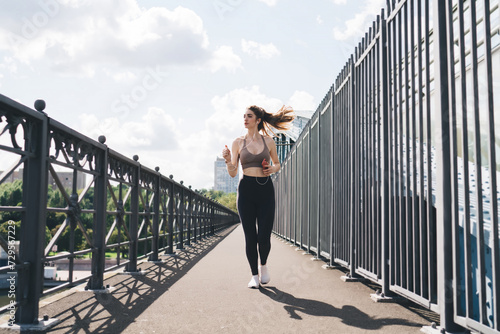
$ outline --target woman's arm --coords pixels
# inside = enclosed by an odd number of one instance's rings
[[[273,139],[271,138],[266,138],[266,141],[269,148],[270,146],[270,154],[273,165],[269,165],[269,167],[264,169],[263,171],[266,176],[268,176],[279,171],[281,167],[280,165],[279,158],[278,158],[276,145]]]
[[[239,151],[239,146],[236,138],[232,145],[232,150],[233,154],[232,155],[230,150],[226,147],[223,152],[223,156],[226,162],[226,165],[228,173],[231,177],[235,177],[237,175],[238,171]]]

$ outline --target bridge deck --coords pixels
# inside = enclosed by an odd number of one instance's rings
[[[409,302],[402,304],[375,303],[369,298],[375,287],[371,284],[343,282],[340,278],[345,273],[340,270],[324,270],[322,261],[311,261],[312,256],[303,254],[273,236],[269,264],[272,281],[259,290],[246,288],[250,275],[244,251],[244,238],[242,228],[238,225],[181,251],[174,257],[163,257],[163,263],[159,264],[144,262],[139,267],[147,273],[143,276],[113,275],[105,280],[113,289],[112,294],[95,294],[91,292],[74,292],[78,287],[69,292],[47,299],[40,313],[61,320],[49,333],[271,333],[363,333],[380,330],[386,333],[419,333],[422,326],[437,320],[436,315],[420,308]]]

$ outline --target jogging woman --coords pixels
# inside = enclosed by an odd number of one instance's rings
[[[275,198],[273,185],[270,175],[280,170],[280,164],[275,143],[271,136],[273,129],[286,130],[294,118],[293,109],[283,107],[275,114],[268,113],[262,108],[254,105],[247,108],[244,114],[244,125],[247,130],[247,134],[235,139],[230,151],[227,146],[223,149],[222,155],[226,162],[228,172],[231,177],[235,177],[238,169],[238,164],[241,160],[243,176],[239,183],[237,201],[237,208],[244,231],[246,246],[246,255],[251,269],[252,277],[248,284],[248,288],[257,288],[262,284],[270,282],[270,274],[266,265],[271,246],[271,234],[273,226],[275,210]],[[260,266],[258,265],[260,255]]]

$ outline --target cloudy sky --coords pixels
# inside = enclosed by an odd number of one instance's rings
[[[138,154],[140,163],[151,168],[158,166],[163,175],[173,174],[175,180],[182,180],[196,189],[213,187],[213,163],[226,143],[229,147],[234,138],[245,133],[242,118],[246,106],[257,103],[271,113],[286,103],[297,110],[315,110],[367,29],[385,4],[384,0],[317,0],[313,1],[281,0],[30,0],[21,1],[0,0],[0,93],[30,107],[36,99],[44,99],[47,104],[46,111],[49,116],[94,139],[103,134],[109,147],[129,157]]]

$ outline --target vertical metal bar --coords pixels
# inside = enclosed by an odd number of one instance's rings
[[[398,109],[400,113],[398,118],[397,141],[398,154],[396,159],[398,166],[398,189],[399,201],[398,205],[399,211],[399,231],[400,245],[399,250],[401,254],[400,259],[400,286],[407,289],[407,284],[406,258],[407,254],[406,249],[406,237],[407,239],[406,229],[404,189],[404,156],[403,137],[404,133],[403,120],[404,116],[403,101],[404,92],[402,87],[406,87],[406,84],[403,85],[403,62],[405,57],[403,54],[403,41],[402,36],[403,26],[403,18],[401,13],[397,16],[398,30],[398,57],[396,60],[398,64],[398,84],[399,94]]]
[[[446,20],[434,20],[435,77],[436,97],[435,102],[436,110],[440,111],[437,122],[440,141],[436,144],[437,166],[437,234],[438,246],[437,257],[438,279],[438,302],[440,310],[440,326],[449,332],[457,327],[453,320],[454,305],[453,300],[453,278],[452,237],[451,195],[451,180],[449,172],[451,168],[450,153],[450,116],[449,111],[450,107],[448,73],[447,32],[447,25]],[[446,17],[446,0],[436,0],[434,10],[434,17]]]
[[[38,323],[40,293],[43,289],[43,262],[40,260],[43,256],[45,241],[45,230],[47,199],[48,176],[47,161],[49,141],[48,143],[48,134],[47,117],[39,122],[32,121],[31,126],[31,132],[25,143],[25,147],[34,149],[35,154],[29,157],[24,164],[23,185],[23,203],[27,210],[23,212],[20,239],[20,258],[30,263],[29,268],[18,271],[18,279],[16,295],[16,300],[22,302],[16,311],[16,323],[29,324]]]
[[[153,204],[153,208],[154,216],[153,214],[152,233],[152,253],[149,259],[151,261],[158,261],[159,243],[159,229],[160,207],[160,202],[161,190],[160,185],[161,179],[161,175],[162,174],[158,173],[159,168],[157,166],[157,174],[154,181],[153,189],[154,193]]]
[[[368,134],[367,151],[368,167],[367,176],[368,174],[367,190],[369,197],[368,201],[369,207],[368,213],[369,217],[367,223],[369,227],[369,251],[368,258],[370,271],[381,277],[377,265],[378,250],[376,241],[378,237],[377,228],[379,222],[376,216],[377,185],[375,173],[376,159],[375,155],[376,149],[376,138],[375,115],[378,108],[376,97],[376,78],[377,59],[376,55],[380,41],[376,36],[378,31],[378,26],[380,19],[378,15],[371,31],[372,35],[370,41],[378,39],[370,52],[367,69],[368,81],[368,90],[369,94],[367,111],[368,115],[367,127],[369,135]],[[375,27],[375,23],[378,25]]]
[[[192,198],[193,194],[191,190],[189,190],[188,193],[188,201],[187,228],[187,232],[186,245],[191,245],[192,223],[193,225],[193,202],[192,204],[193,199]]]
[[[100,173],[95,177],[94,200],[95,212],[92,241],[93,245],[91,272],[92,275],[87,285],[91,289],[104,289],[104,283],[105,256],[106,248],[106,219],[107,197],[107,169],[108,165],[107,160],[108,152],[107,149],[101,150],[96,154],[96,170]]]
[[[412,244],[410,249],[411,271],[410,282],[411,286],[411,290],[415,292],[419,290],[419,264],[420,264],[418,256],[419,240],[419,225],[416,207],[417,197],[417,193],[416,188],[417,184],[416,179],[416,168],[417,164],[416,159],[416,126],[415,103],[415,39],[414,37],[415,33],[414,28],[415,24],[414,19],[414,0],[410,0],[410,7],[409,11],[410,17],[410,60],[411,64],[410,81],[408,90],[411,101],[410,110],[411,108],[411,120],[409,115],[406,116],[410,119],[411,129],[408,129],[408,133],[411,133],[411,142],[409,137],[408,142],[412,145],[407,148],[408,159],[407,160],[411,162],[408,167],[408,180],[409,178],[408,186],[409,190],[407,194],[411,194],[409,206],[410,211],[411,231],[412,236],[410,239]]]
[[[330,164],[331,168],[330,170],[330,174],[331,194],[330,192],[331,204],[330,202],[331,210],[329,223],[330,225],[330,249],[329,247],[330,258],[329,265],[333,267],[334,261],[334,246],[333,248],[334,240],[334,225],[335,221],[334,216],[336,212],[335,209],[335,200],[334,191],[335,187],[334,156],[334,146],[336,142],[335,136],[334,125],[334,88],[333,84],[329,91],[330,106],[331,120],[329,126],[329,137],[332,141],[330,148]]]
[[[211,209],[211,223],[210,234],[211,236],[214,235],[215,231],[216,218],[215,215],[215,207],[212,202]]]
[[[423,69],[423,63],[422,59],[423,55],[422,44],[422,0],[417,0],[417,36],[418,46],[417,50],[418,58],[418,68],[419,72],[418,77],[418,106],[419,142],[419,177],[420,187],[419,191],[420,195],[419,207],[420,227],[420,246],[419,259],[417,263],[420,263],[420,286],[421,296],[425,298],[429,298],[428,289],[428,267],[426,263],[428,258],[427,233],[427,224],[425,206],[425,189],[424,185],[425,180],[424,175],[424,132],[423,109],[423,79],[422,75]]]
[[[317,249],[315,258],[320,258],[321,247],[320,249],[321,243],[320,244],[321,231],[321,218],[320,213],[321,205],[320,207],[321,200],[323,195],[321,191],[321,145],[322,147],[321,138],[321,125],[322,105],[318,111],[317,134],[317,140],[318,144],[317,151],[317,171],[316,169],[317,177],[317,191],[318,195],[316,205],[316,222],[317,226],[316,237],[316,244]]]
[[[451,210],[452,232],[452,243],[453,255],[452,259],[454,272],[453,271],[454,279],[453,293],[454,299],[454,314],[457,314],[458,306],[460,302],[459,267],[460,262],[459,219],[459,204],[458,197],[459,195],[457,161],[458,156],[457,149],[457,136],[456,105],[455,76],[455,64],[453,22],[453,3],[447,2],[447,22],[448,30],[447,39],[448,43],[447,50],[449,59],[448,66],[448,76],[447,81],[449,86],[450,122],[450,139],[451,161],[450,165],[451,187]]]
[[[464,257],[464,265],[465,269],[464,273],[465,287],[465,316],[470,318],[473,307],[473,296],[471,268],[472,268],[470,231],[471,231],[470,220],[471,215],[469,183],[469,147],[468,143],[469,139],[468,130],[467,94],[466,73],[465,35],[464,4],[462,1],[458,1],[458,8],[459,34],[458,33],[460,52],[460,75],[462,118],[462,132],[463,176],[464,198],[464,222],[463,226],[464,232],[464,247],[463,251]]]
[[[368,255],[367,251],[368,247],[367,214],[367,195],[366,186],[367,182],[366,147],[366,106],[367,100],[366,79],[366,70],[367,60],[366,56],[359,65],[359,85],[357,89],[359,95],[358,114],[359,120],[358,124],[359,128],[359,142],[358,146],[359,154],[359,170],[360,198],[363,200],[360,204],[358,233],[360,242],[356,248],[358,255],[358,265],[366,269],[367,265],[366,261]],[[366,45],[368,41],[368,37],[366,33],[363,42],[363,48],[360,53],[361,55],[366,49]]]
[[[138,236],[139,206],[140,177],[140,166],[138,163],[133,170],[133,175],[132,180],[133,184],[131,185],[132,189],[130,199],[130,208],[131,212],[129,230],[130,237],[129,256],[129,262],[127,265],[126,271],[131,272],[137,272],[138,242]],[[135,158],[138,156],[134,156],[134,160],[138,161]]]
[[[430,66],[430,34],[431,30],[430,25],[430,14],[429,1],[424,1],[425,31],[426,36],[425,41],[425,56],[426,62],[425,66],[426,70],[426,129],[427,139],[426,147],[427,173],[427,211],[428,233],[427,232],[429,250],[427,262],[429,267],[429,281],[430,291],[429,296],[432,302],[437,294],[437,269],[434,265],[437,254],[437,251],[434,232],[436,227],[436,218],[433,211],[433,201],[432,186],[433,182],[432,171],[432,152],[431,109]]]
[[[390,216],[389,205],[391,201],[390,192],[390,159],[391,143],[390,139],[391,135],[390,128],[390,101],[389,78],[389,73],[388,68],[390,68],[388,54],[389,50],[387,46],[390,39],[388,36],[389,31],[384,14],[384,10],[382,8],[381,17],[381,58],[380,62],[381,70],[381,96],[382,104],[381,112],[382,134],[381,133],[382,147],[378,150],[382,152],[381,163],[381,219],[381,252],[381,283],[382,293],[388,295],[390,291],[390,274],[389,270],[390,266]]]
[[[393,169],[392,174],[394,191],[393,206],[393,218],[394,250],[394,285],[401,285],[401,258],[400,241],[401,239],[399,223],[400,223],[399,210],[400,207],[398,203],[400,197],[398,161],[399,161],[398,148],[398,113],[400,106],[398,102],[398,93],[400,85],[397,84],[399,75],[398,71],[400,68],[400,60],[398,54],[398,45],[401,45],[397,41],[398,30],[400,31],[397,26],[397,17],[395,17],[392,22],[393,39],[392,37],[393,51],[392,67],[393,75],[393,108],[392,112],[393,116],[392,120],[391,137],[393,165]]]
[[[350,209],[350,231],[349,229],[350,242],[349,251],[350,267],[349,269],[351,277],[355,277],[356,261],[355,229],[357,213],[356,215],[357,205],[355,204],[357,201],[357,179],[356,175],[357,170],[356,165],[357,161],[356,156],[357,151],[355,138],[356,136],[356,120],[355,113],[356,107],[355,92],[356,88],[355,77],[355,69],[353,56],[350,57],[349,64],[351,77],[349,90],[350,92],[350,98],[349,119],[351,120],[349,130],[350,128],[350,148],[351,152],[350,165],[351,184]]]
[[[390,257],[391,261],[391,267],[390,284],[397,284],[399,281],[398,271],[399,263],[398,240],[399,238],[397,226],[397,186],[396,141],[397,93],[396,85],[397,79],[397,64],[396,29],[395,18],[388,20],[388,45],[391,48],[388,50],[389,74],[393,76],[389,80],[388,98],[389,106],[388,110],[389,122],[389,152],[388,152],[390,167],[389,166],[390,174],[389,180],[390,184],[389,190],[390,202],[389,207],[390,219],[390,247],[391,253]]]
[[[411,252],[412,248],[412,237],[410,202],[410,144],[410,106],[409,102],[410,96],[410,91],[409,83],[410,79],[409,74],[409,64],[408,29],[409,25],[408,20],[408,2],[405,2],[403,7],[404,31],[404,55],[402,58],[402,63],[404,63],[404,83],[402,87],[404,86],[404,102],[405,107],[401,118],[402,122],[404,114],[404,124],[401,129],[401,133],[404,138],[404,145],[402,145],[403,153],[401,157],[402,167],[403,172],[402,177],[404,200],[402,204],[404,208],[404,219],[401,223],[405,228],[404,236],[406,240],[405,251],[405,267],[406,278],[404,282],[405,286],[409,291],[413,291],[412,280],[412,256]]]
[[[121,230],[122,226],[124,223],[123,216],[124,218],[123,199],[123,193],[122,189],[123,187],[122,182],[119,182],[118,200],[116,209],[117,213],[117,241],[118,245],[117,250],[117,265],[120,265],[121,253],[122,255],[121,246]],[[109,151],[108,154],[109,156]]]
[[[373,216],[375,220],[375,228],[376,236],[374,239],[374,246],[376,250],[374,258],[376,269],[377,277],[381,279],[383,275],[382,272],[382,262],[385,262],[382,247],[382,226],[383,222],[382,217],[383,205],[381,192],[384,186],[383,183],[381,169],[381,154],[383,149],[383,142],[381,138],[381,129],[383,120],[381,115],[384,111],[381,100],[381,95],[385,92],[382,88],[383,82],[381,76],[381,67],[384,61],[381,56],[381,50],[387,48],[386,41],[383,36],[382,28],[383,10],[377,18],[377,27],[376,34],[379,34],[377,45],[374,51],[373,66],[373,79],[372,86],[375,94],[373,110],[373,133],[374,137],[373,148],[373,187],[374,191],[373,210]]]
[[[495,329],[500,330],[500,323],[500,259],[499,234],[498,208],[497,187],[496,160],[495,142],[496,138],[495,129],[495,116],[493,86],[492,50],[490,34],[491,30],[490,15],[490,0],[484,0],[484,7],[485,51],[485,58],[487,78],[487,84],[488,128],[488,143],[490,182],[490,219],[491,225],[490,242],[492,249],[492,284],[493,298],[492,296],[493,321]]]
[[[480,123],[478,70],[477,39],[477,26],[476,1],[470,1],[471,27],[470,36],[471,34],[472,74],[474,101],[474,144],[475,158],[476,200],[477,234],[476,238],[477,244],[478,268],[479,273],[477,277],[479,288],[477,292],[479,296],[480,317],[479,322],[486,325],[487,323],[486,288],[485,278],[486,274],[484,254],[483,252],[485,248],[484,241],[484,214],[483,209],[482,186],[481,135]]]
[[[184,249],[184,234],[185,208],[184,187],[180,185],[179,194],[179,203],[177,203],[178,213],[178,225],[179,233],[178,237],[179,241],[177,247],[177,249],[182,250]]]
[[[311,250],[311,227],[310,229],[311,223],[311,197],[312,193],[311,188],[312,187],[311,182],[308,182],[307,191],[307,205],[308,211],[307,209],[308,214],[307,237],[307,248],[306,253],[310,254]],[[309,128],[308,153],[307,164],[308,162],[308,174],[307,179],[310,180],[312,175],[311,172],[312,168],[311,167],[311,161],[310,157],[311,153],[312,131],[312,124]],[[312,118],[311,117],[311,121],[312,123]]]
[[[168,238],[168,247],[167,254],[174,254],[173,245],[173,238],[174,230],[173,232],[174,214],[174,186],[173,181],[169,181],[168,186],[168,194],[169,198],[168,207],[168,231],[169,229]]]

